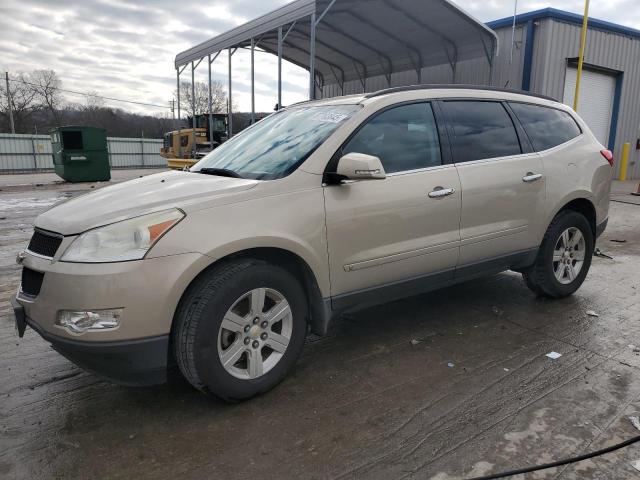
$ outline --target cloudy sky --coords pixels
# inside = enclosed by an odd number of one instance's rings
[[[0,69],[11,73],[43,68],[56,70],[67,90],[96,91],[102,95],[163,105],[167,105],[173,96],[175,88],[175,72],[173,64],[176,53],[285,4],[288,0],[49,0],[0,0]],[[591,16],[640,29],[640,13],[637,0],[607,0],[592,2]],[[256,55],[256,101],[258,110],[270,111],[275,103],[276,58],[263,53]],[[456,0],[457,4],[481,20],[486,21],[512,15],[513,0]],[[242,110],[250,110],[249,82],[249,53],[241,50],[234,58],[234,97]],[[284,104],[305,99],[309,74],[295,66],[287,65],[284,70]],[[530,0],[519,0],[519,12],[525,12],[549,6],[578,13],[582,12],[583,0],[557,0],[545,2]],[[214,78],[226,82],[226,56],[221,56],[214,66]],[[131,110],[168,114],[168,110],[138,107],[106,101],[110,105],[124,107]],[[206,81],[206,67],[203,63],[198,79]],[[66,100],[80,102],[82,98],[66,94]]]

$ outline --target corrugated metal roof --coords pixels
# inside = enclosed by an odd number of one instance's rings
[[[497,37],[493,31],[447,0],[337,0],[318,25],[316,45],[316,72],[328,82],[342,82],[356,79],[419,69],[426,66],[459,62],[488,55],[497,47]],[[303,68],[309,69],[311,27],[309,19],[311,14],[321,15],[330,4],[330,0],[299,0],[181,53],[176,58],[176,68],[227,48],[248,46],[252,38],[259,39],[259,47],[268,52],[277,54],[277,28],[281,26],[289,27],[296,22],[284,43],[283,58]]]
[[[230,47],[236,47],[246,45],[251,38],[257,38],[266,32],[277,29],[279,27],[309,16],[316,11],[316,0],[297,0],[278,9],[193,47],[177,55],[175,61],[176,68],[194,61],[199,60],[211,53],[215,53]]]
[[[583,19],[583,15],[573,13],[560,10],[553,8],[547,8],[521,14],[516,16],[516,24],[526,23],[530,20],[537,20],[549,18],[578,25],[582,25]],[[589,17],[589,28],[601,30],[639,38],[640,38],[640,30],[635,29],[610,22]],[[511,27],[513,23],[513,16],[507,17],[486,23],[490,28],[494,29],[506,27]]]

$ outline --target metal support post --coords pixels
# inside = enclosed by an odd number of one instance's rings
[[[255,62],[254,58],[255,54],[255,42],[254,38],[251,38],[251,124],[255,124]]]
[[[34,167],[36,171],[38,170],[37,155],[36,150],[34,137],[32,135],[31,137],[31,141],[32,153],[34,165]]]
[[[177,77],[177,107],[178,129],[178,149],[177,154],[178,158],[182,158],[182,149],[180,136],[181,122],[181,109],[180,86],[180,72],[179,68],[176,69]],[[173,143],[173,137],[170,142]]]
[[[180,122],[181,114],[181,108],[180,87],[180,73],[179,69],[176,70],[177,74],[177,113],[178,123]]]
[[[209,138],[210,146],[213,147],[213,124],[212,113],[213,108],[212,101],[212,69],[211,65],[212,65],[211,55],[209,53],[208,58],[208,110]]]
[[[232,57],[233,53],[231,47],[228,50],[228,138],[230,139],[233,135],[233,121],[232,92]]]
[[[492,50],[490,62],[489,79],[489,86],[493,85],[495,66],[495,48],[492,49]]]
[[[144,140],[144,132],[142,132],[142,135],[140,140],[141,144],[141,165],[144,169],[145,165],[145,159]]]
[[[278,53],[277,51],[278,57],[278,98],[277,102],[278,106],[278,110],[282,108],[282,67],[283,45],[283,30],[281,26],[278,29]]]
[[[315,94],[316,90],[315,81],[315,62],[316,40],[316,15],[314,12],[311,16],[310,35],[310,69],[309,96],[310,100],[314,100],[316,96]]]
[[[193,141],[192,152],[193,158],[195,158],[195,153],[197,149],[196,141],[197,142],[195,130],[196,128],[196,109],[195,86],[195,64],[192,60],[191,67],[191,92],[192,114],[192,137]]]

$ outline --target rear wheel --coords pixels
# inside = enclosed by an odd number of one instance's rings
[[[552,298],[562,298],[573,294],[583,283],[588,273],[591,264],[594,247],[594,239],[589,222],[582,214],[569,210],[559,212],[547,230],[534,265],[523,274],[527,286],[538,295],[546,296]]]
[[[178,309],[174,331],[174,351],[180,371],[194,387],[227,401],[240,401],[269,390],[282,380],[293,366],[301,352],[306,334],[306,297],[296,278],[289,272],[277,266],[254,260],[244,260],[225,265],[205,273],[189,290]]]

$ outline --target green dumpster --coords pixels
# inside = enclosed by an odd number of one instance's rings
[[[66,181],[71,182],[83,182],[106,181],[111,180],[106,133],[104,129],[89,127],[68,126],[54,129],[50,131],[52,146],[54,167],[56,174]]]

